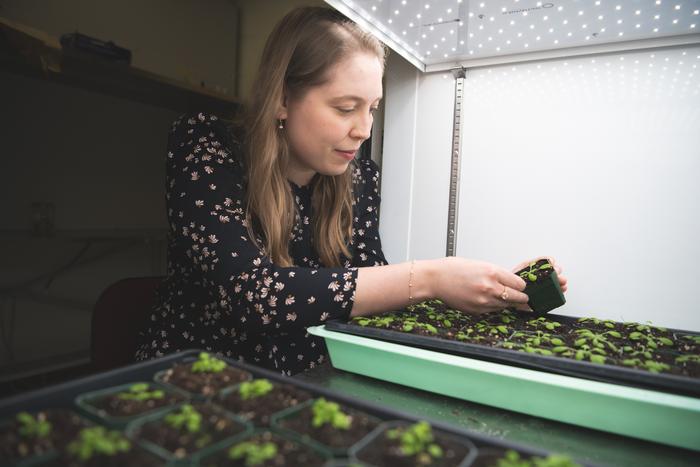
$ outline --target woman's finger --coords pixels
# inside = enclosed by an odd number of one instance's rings
[[[528,302],[528,296],[522,292],[518,290],[504,285],[503,290],[497,298],[497,299],[501,301],[504,308],[510,306],[525,304]]]
[[[566,292],[568,288],[568,280],[565,276],[561,275],[558,274],[558,276],[560,287],[562,291],[562,292]]]
[[[497,280],[503,285],[519,291],[524,290],[526,285],[525,281],[517,275],[507,271],[507,270],[498,268],[496,276]]]

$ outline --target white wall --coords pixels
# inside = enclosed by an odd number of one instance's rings
[[[577,316],[595,316],[619,320],[648,321],[661,326],[700,330],[700,319],[695,298],[697,264],[700,260],[700,184],[696,183],[700,170],[700,46],[487,68],[468,72],[464,100],[465,138],[462,159],[458,254],[510,265],[538,254],[554,255],[563,266],[571,283],[566,306],[556,311]]]
[[[384,252],[390,264],[413,259],[424,259],[445,256],[446,238],[454,97],[454,79],[450,73],[423,74],[397,54],[391,53],[386,65],[384,140],[382,167],[380,230]]]
[[[700,184],[696,183],[700,168],[700,47],[690,47],[546,61],[469,70],[465,82],[457,245],[457,255],[487,260],[509,268],[519,262],[540,255],[552,255],[562,264],[571,284],[566,305],[556,311],[564,314],[646,322],[683,329],[700,330],[700,318],[695,301],[696,270],[700,259]],[[383,172],[381,233],[389,261],[396,262],[411,258],[444,257],[451,129],[453,80],[434,74],[420,75],[399,58],[387,68],[387,114]]]

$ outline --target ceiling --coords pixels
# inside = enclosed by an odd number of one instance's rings
[[[561,0],[549,2],[526,0],[325,0],[330,4],[375,34],[389,46],[422,70],[452,68],[458,63],[465,65],[474,64],[484,59],[511,61],[513,56],[545,51],[560,51],[605,45],[609,48],[623,49],[633,42],[667,39],[662,45],[700,43],[700,0]],[[668,38],[682,38],[682,41],[669,42]]]

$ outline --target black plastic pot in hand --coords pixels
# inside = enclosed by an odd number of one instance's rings
[[[526,281],[526,287],[524,293],[529,296],[528,304],[534,312],[542,314],[546,313],[565,304],[566,300],[561,289],[556,271],[547,259],[541,259],[524,268],[516,273]]]

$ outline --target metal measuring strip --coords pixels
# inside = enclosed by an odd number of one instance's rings
[[[455,256],[457,230],[457,220],[459,201],[460,165],[460,155],[462,135],[462,124],[461,119],[464,82],[466,77],[466,68],[463,67],[452,70],[455,81],[453,120],[450,178],[450,184],[448,206],[448,215],[446,251],[447,256]]]

